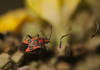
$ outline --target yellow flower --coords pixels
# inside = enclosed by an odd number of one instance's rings
[[[31,18],[27,12],[24,11],[26,10],[14,10],[16,11],[8,12],[8,13],[1,16],[0,19],[0,32],[12,31],[12,32],[17,30],[18,31],[21,27],[21,25],[23,25],[25,21],[30,21],[31,19]]]
[[[43,19],[44,19],[52,23],[56,23],[54,24],[58,23],[62,23],[63,22],[73,13],[80,1],[81,0],[26,0],[26,7],[29,9],[38,16],[42,18]]]

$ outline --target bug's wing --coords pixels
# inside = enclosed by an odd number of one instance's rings
[[[34,45],[33,50],[35,50],[40,48],[40,46],[35,46]]]
[[[24,44],[28,44],[28,40],[24,40],[23,42]]]
[[[27,52],[31,52],[30,48],[28,48],[24,51]]]

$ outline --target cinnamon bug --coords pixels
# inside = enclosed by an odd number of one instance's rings
[[[46,49],[47,48],[46,44],[50,43],[50,41],[52,33],[52,24],[51,26],[51,30],[50,35],[47,39],[47,36],[45,36],[41,37],[38,33],[37,35],[33,37],[30,35],[29,34],[27,35],[28,39],[23,41],[22,44],[23,45],[19,48],[26,53],[34,53],[39,52],[43,49]]]

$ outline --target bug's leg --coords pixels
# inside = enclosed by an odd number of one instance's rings
[[[40,48],[40,51],[37,53],[40,55],[42,51]]]
[[[36,36],[39,40],[40,36],[38,33]]]
[[[39,33],[38,35],[37,33],[37,37],[40,37]]]
[[[43,32],[42,30],[41,33],[44,39],[46,39],[50,40],[52,35],[52,25],[50,25],[50,33],[49,37],[46,36]]]
[[[50,34],[49,39],[50,41],[52,34],[52,25],[50,25],[51,27],[51,28],[50,32],[51,30]]]
[[[2,69],[3,70],[17,70],[17,65],[14,61],[10,60]]]

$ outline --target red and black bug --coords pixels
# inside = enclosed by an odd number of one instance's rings
[[[28,35],[26,36],[30,39],[24,40],[22,43],[22,47],[20,48],[24,50],[24,52],[28,53],[32,53],[37,52],[37,50],[41,49],[39,50],[44,49],[46,49],[47,46],[44,46],[50,42],[50,40],[52,33],[52,27],[51,25],[51,30],[50,37],[49,38],[45,37],[41,37],[38,33],[35,37],[30,36],[32,35]]]

